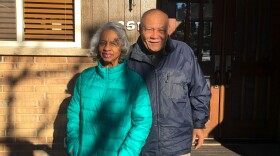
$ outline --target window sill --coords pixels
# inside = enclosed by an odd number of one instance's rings
[[[1,45],[0,51],[0,55],[16,55],[14,56],[21,55],[26,55],[45,56],[88,56],[89,52],[89,49],[73,48],[43,48],[33,47],[35,48],[27,47],[2,47]]]

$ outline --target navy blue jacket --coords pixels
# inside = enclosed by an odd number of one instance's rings
[[[209,88],[193,52],[189,46],[183,42],[170,39],[169,38],[160,59],[156,64],[152,62],[150,58],[146,55],[147,51],[140,37],[135,45],[132,46],[132,50],[127,59],[127,65],[141,75],[145,79],[148,89],[150,97],[153,114],[153,124],[148,138],[145,145],[142,150],[141,155],[146,156],[173,156],[185,154],[191,152],[193,128],[204,128],[209,116],[209,102],[211,95]]]

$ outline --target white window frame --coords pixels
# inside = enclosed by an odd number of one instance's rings
[[[16,41],[0,41],[0,48],[1,46],[10,47],[32,47],[51,48],[81,48],[81,4],[80,0],[74,0],[74,11],[75,31],[75,36],[74,42],[59,42],[39,41],[23,41],[23,30],[24,26],[23,19],[23,0],[16,0],[16,32],[17,36]]]

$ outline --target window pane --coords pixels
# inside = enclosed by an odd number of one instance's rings
[[[211,61],[212,37],[212,11],[213,7],[212,0],[199,1],[195,1],[193,0],[191,1],[185,2],[181,1],[177,2],[176,7],[176,18],[178,27],[177,28],[174,33],[172,37],[175,39],[183,41],[187,43],[191,47],[198,58],[202,61]],[[203,2],[205,3],[200,3]]]
[[[73,6],[74,8],[73,0],[24,0],[24,39],[26,41],[52,41],[73,42],[74,40],[74,11]]]
[[[16,39],[16,13],[15,0],[0,0],[0,41],[15,41]]]
[[[185,41],[184,37],[185,33],[185,18],[187,10],[187,7],[185,3],[177,3],[176,6],[177,7],[176,10],[176,22],[178,26],[175,31],[172,37],[175,39],[182,41]]]
[[[176,18],[178,26],[173,36],[173,38],[179,40],[184,41],[191,46],[195,53],[197,53],[198,42],[198,38],[199,18],[199,3],[191,3],[190,6],[190,10],[187,10],[188,7],[186,3],[183,3],[179,2],[178,4],[177,2]],[[185,17],[187,16],[187,12],[191,13],[190,14],[190,17]],[[185,20],[188,19],[189,19],[189,21]]]
[[[212,11],[213,7],[212,0],[208,0],[210,1],[205,1],[203,12],[203,18],[204,24],[203,33],[203,37],[202,54],[202,61],[210,61],[211,59],[212,40]]]

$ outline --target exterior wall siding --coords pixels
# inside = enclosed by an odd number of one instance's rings
[[[142,1],[134,0],[133,1],[127,0],[93,0],[95,1],[89,0],[83,0],[81,6],[82,4],[82,13],[81,11],[82,17],[82,48],[89,48],[89,42],[92,36],[99,27],[106,23],[110,21],[115,22],[123,21],[126,27],[129,21],[134,21],[135,28],[127,31],[128,37],[132,44],[137,40],[139,35],[138,30],[137,22],[140,22],[141,15],[146,11],[152,8],[156,8],[156,0],[140,0]]]

